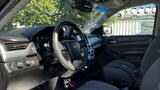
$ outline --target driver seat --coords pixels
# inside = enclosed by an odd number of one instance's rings
[[[140,86],[140,90],[160,90],[160,69],[159,71],[160,67],[160,58],[158,58],[149,68],[146,72],[144,76]],[[99,81],[95,81],[93,80],[94,81],[89,81],[87,82],[79,88],[77,89],[80,90],[120,90],[120,89],[112,85]]]

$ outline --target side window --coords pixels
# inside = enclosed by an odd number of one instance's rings
[[[123,10],[117,13],[108,19],[104,25],[104,30],[107,35],[114,36],[123,36],[127,35],[125,36],[140,35],[152,35],[153,33],[154,27],[154,23],[156,12],[156,5],[152,4],[148,4],[150,5],[145,5],[141,6],[133,7]]]

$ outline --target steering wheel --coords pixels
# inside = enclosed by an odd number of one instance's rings
[[[53,32],[53,46],[55,58],[57,58],[62,65],[67,69],[73,71],[82,69],[86,65],[88,58],[88,54],[87,41],[85,36],[77,26],[73,23],[69,21],[63,21],[59,23],[56,26],[54,31]],[[60,29],[61,31],[64,26],[69,26],[73,31],[71,32],[76,32],[77,34],[80,38],[80,40],[64,40],[60,41],[59,38],[60,33],[59,35]]]

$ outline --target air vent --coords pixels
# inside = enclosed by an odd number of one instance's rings
[[[8,43],[4,43],[5,46],[7,51],[19,50],[26,49],[27,48],[29,43],[23,42],[22,42],[14,43],[16,42],[12,43],[6,42]]]

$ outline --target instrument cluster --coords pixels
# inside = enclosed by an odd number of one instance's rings
[[[38,34],[34,36],[32,41],[34,42],[37,49],[37,52],[41,55],[42,59],[42,63],[45,64],[49,65],[47,64],[53,64],[57,63],[57,61],[54,56],[52,42],[52,32],[41,32],[39,33]]]

